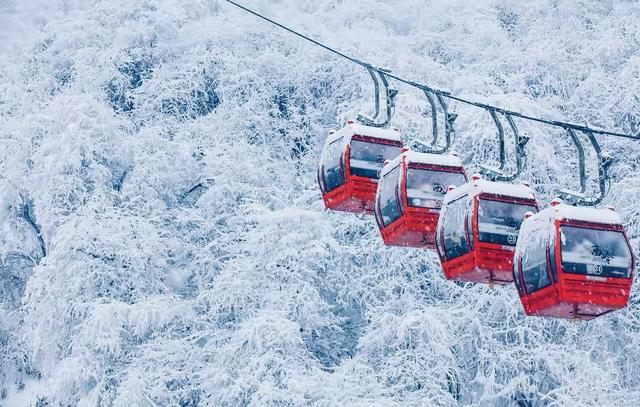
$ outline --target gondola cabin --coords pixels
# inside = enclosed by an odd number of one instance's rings
[[[436,227],[443,199],[450,185],[460,186],[466,182],[466,176],[461,161],[457,156],[420,153],[404,149],[402,154],[384,166],[378,186],[375,203],[375,215],[384,243],[388,245],[411,247],[435,248],[435,239]]]
[[[514,272],[514,280],[526,314],[539,316],[588,320],[627,306],[635,263],[634,256],[619,215],[613,209],[570,206],[555,200],[550,207],[525,219],[520,232],[522,237],[516,247]]]
[[[372,127],[349,122],[346,126],[337,132],[330,134],[326,141],[322,153],[318,173],[318,180],[326,208],[334,210],[361,213],[373,213],[374,202],[380,170],[386,160],[392,160],[400,154],[403,144],[398,130]]]
[[[527,184],[510,184],[485,180],[478,175],[472,175],[471,181],[457,188],[453,188],[445,195],[437,227],[436,243],[444,274],[447,279],[468,282],[496,284],[504,285],[513,282],[512,270],[513,256],[521,224],[527,211],[537,212],[537,205],[533,192]]]

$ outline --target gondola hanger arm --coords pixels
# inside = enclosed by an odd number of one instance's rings
[[[429,144],[418,141],[414,143],[420,145],[425,152],[435,154],[443,154],[449,151],[453,143],[452,137],[455,133],[453,126],[458,114],[448,112],[448,107],[442,95],[435,93],[432,89],[425,87],[421,88],[429,103],[431,112],[432,132],[432,139]],[[438,127],[438,105],[442,111],[444,126],[445,142],[443,146],[438,146],[438,136],[439,132]],[[436,99],[438,103],[436,105]]]
[[[381,128],[388,127],[395,110],[395,98],[397,94],[397,90],[390,88],[386,75],[387,75],[388,70],[374,67],[366,63],[364,67],[365,67],[369,73],[374,83],[375,111],[374,115],[370,118],[360,114],[356,119],[361,123],[368,126]],[[385,116],[384,120],[380,121],[378,119],[380,112],[380,100],[381,96],[380,91],[380,84],[382,84],[382,88],[385,100]]]
[[[522,136],[511,114],[500,113],[506,119],[514,138],[516,168],[514,172],[510,174],[505,173],[506,159],[506,154],[504,134],[504,128],[499,118],[497,110],[490,110],[490,112],[498,131],[499,145],[499,158],[500,164],[498,168],[487,166],[481,166],[481,172],[490,179],[494,181],[509,182],[513,181],[521,174],[525,167],[526,163],[526,152],[525,147],[529,140],[527,136]]]
[[[603,152],[593,132],[586,130],[581,131],[588,139],[596,154],[596,164],[598,168],[598,194],[592,197],[586,197],[587,182],[586,163],[584,147],[578,136],[573,128],[566,129],[578,151],[578,165],[580,184],[580,191],[576,192],[571,190],[565,189],[558,191],[559,196],[570,204],[576,206],[594,206],[600,204],[603,200],[607,193],[607,185],[609,181],[609,169],[613,162],[612,158],[608,153]]]
[[[480,169],[481,173],[491,180],[495,181],[504,176],[503,170],[505,166],[505,161],[506,157],[505,150],[504,133],[504,129],[498,117],[495,109],[488,109],[495,126],[496,126],[498,139],[498,158],[499,164],[498,168],[486,165],[481,165]]]

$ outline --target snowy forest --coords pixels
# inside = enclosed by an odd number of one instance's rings
[[[435,251],[384,246],[373,217],[325,210],[315,173],[327,133],[373,108],[373,89],[368,72],[220,0],[0,0],[0,406],[290,406],[309,405],[639,406],[640,402],[640,289],[634,284],[628,308],[585,322],[525,316],[513,285],[491,287],[445,280]],[[543,117],[635,134],[640,128],[640,3],[636,0],[239,0],[243,4],[349,54],[403,76],[470,99]],[[578,188],[576,149],[563,130],[521,120],[517,124],[529,138],[527,166],[519,180],[529,181],[543,207],[548,205],[559,188]],[[598,135],[601,146],[613,156],[610,190],[604,201],[620,213],[635,252],[640,254],[640,141]],[[497,160],[495,127],[487,111],[451,102],[450,109],[457,114],[455,146],[469,174]],[[409,144],[432,137],[427,100],[418,90],[393,82],[398,93],[393,124]],[[590,192],[598,190],[593,151],[587,150]]]

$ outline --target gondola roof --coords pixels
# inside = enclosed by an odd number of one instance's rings
[[[509,198],[514,198],[531,200],[535,200],[534,194],[531,188],[525,184],[510,184],[502,182],[495,182],[472,176],[472,180],[469,182],[448,192],[444,199],[444,204],[451,202],[465,195],[475,196],[484,193],[492,194]]]

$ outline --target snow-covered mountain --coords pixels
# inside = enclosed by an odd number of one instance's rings
[[[640,292],[636,283],[629,308],[586,323],[524,317],[514,288],[461,285],[444,280],[434,252],[384,247],[372,217],[324,211],[314,173],[326,132],[372,107],[372,89],[367,72],[219,0],[0,1],[0,406],[390,405],[638,405],[640,401]],[[640,127],[640,4],[633,0],[396,0],[246,0],[242,3],[349,53],[405,76],[470,98],[546,117],[635,133]],[[544,205],[553,198],[555,189],[577,184],[575,152],[567,135],[551,128],[519,121],[520,128],[530,136],[528,166],[522,178],[531,181]],[[636,252],[640,252],[640,142],[602,137],[602,145],[615,156],[611,191],[605,200],[623,215]],[[456,148],[470,171],[497,159],[495,128],[485,111],[452,104],[458,114]],[[409,140],[430,138],[425,99],[418,91],[400,85],[394,124]]]

